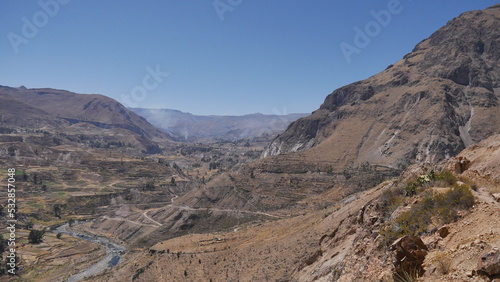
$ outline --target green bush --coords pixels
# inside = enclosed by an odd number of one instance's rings
[[[428,174],[424,174],[407,182],[402,189],[405,196],[409,197],[413,196],[417,194],[420,188],[427,188],[434,185],[440,186],[441,184],[433,183],[437,181],[441,183],[445,186],[451,186],[457,183],[457,178],[449,171],[444,171],[440,173],[436,174],[432,169]]]
[[[446,171],[446,170],[438,174],[436,174],[435,179],[436,180],[440,180],[451,186],[452,185],[453,185],[457,182],[457,178],[449,171]]]
[[[380,203],[381,211],[382,211],[384,215],[389,216],[393,211],[397,209],[398,205],[399,207],[403,201],[403,197],[402,190],[398,189],[391,188],[386,190],[381,194],[380,199]]]
[[[455,184],[452,188],[445,193],[436,196],[437,205],[443,207],[457,210],[460,209],[467,209],[471,208],[474,204],[474,197],[469,186],[465,184],[461,185]]]
[[[406,184],[406,185],[403,189],[405,196],[410,197],[416,195],[417,191],[417,188],[420,186],[415,182],[410,182]]]
[[[33,244],[37,244],[41,243],[45,232],[44,230],[31,230],[28,237],[29,243]]]
[[[421,201],[416,204],[408,211],[404,212],[385,228],[380,232],[384,239],[383,242],[386,246],[390,244],[396,239],[405,235],[420,235],[427,231],[428,227],[434,220],[438,220],[440,224],[445,224],[458,220],[458,210],[465,210],[471,208],[474,204],[474,197],[468,185],[460,185],[456,184],[446,192],[441,194],[437,194],[432,191],[426,191]]]
[[[407,182],[405,186],[403,187],[403,191],[405,196],[410,197],[416,195],[418,191],[418,189],[423,187],[427,188],[429,183],[430,182],[434,180],[435,180],[436,176],[433,170],[428,174],[422,175],[412,180]]]

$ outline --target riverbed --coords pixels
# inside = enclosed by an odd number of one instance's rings
[[[98,236],[85,234],[77,232],[69,228],[69,224],[64,224],[52,231],[55,233],[61,233],[96,243],[103,245],[106,249],[106,257],[77,274],[71,276],[65,281],[70,282],[76,282],[90,276],[95,275],[101,272],[118,264],[121,258],[124,254],[128,248],[110,241],[105,237]]]

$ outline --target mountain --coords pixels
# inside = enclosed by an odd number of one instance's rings
[[[259,137],[263,135],[275,135],[285,130],[290,123],[301,117],[307,116],[304,114],[273,115],[253,114],[238,116],[226,116],[214,115],[204,116],[168,109],[155,109],[131,108],[132,111],[144,117],[155,126],[167,132],[177,136],[182,140],[194,140],[207,138],[212,139],[235,140],[246,138]]]
[[[330,162],[342,167],[351,164],[367,162],[393,167],[405,167],[411,163],[438,161],[456,154],[466,147],[500,131],[500,45],[500,4],[484,10],[467,12],[454,19],[419,44],[399,61],[372,77],[337,89],[327,96],[320,108],[311,115],[296,121],[283,133],[276,137],[264,152],[265,157],[306,150],[297,155],[309,162]]]
[[[51,129],[65,132],[95,134],[103,136],[109,136],[117,140],[109,140],[129,143],[142,144],[146,152],[154,153],[160,151],[155,141],[162,140],[171,140],[167,134],[157,129],[142,117],[129,110],[117,101],[105,96],[96,94],[79,94],[67,91],[46,88],[40,89],[27,89],[23,87],[16,88],[4,86],[0,86],[1,116],[2,125],[8,127],[24,127],[34,129]]]
[[[498,211],[500,204],[491,194],[498,193],[499,189],[496,176],[500,175],[498,161],[500,154],[500,135],[495,135],[462,151],[457,158],[452,158],[433,166],[438,172],[447,167],[453,168],[459,158],[467,158],[470,162],[469,168],[460,174],[454,175],[448,171],[443,173],[451,183],[441,180],[428,182],[427,187],[414,196],[401,195],[401,189],[411,178],[414,182],[423,173],[430,174],[430,169],[420,165],[410,166],[400,178],[388,180],[373,188],[359,193],[315,211],[299,215],[241,225],[223,232],[208,234],[193,233],[160,242],[145,250],[136,251],[126,260],[111,271],[102,273],[93,280],[106,281],[123,281],[132,277],[139,281],[156,281],[168,276],[169,281],[229,281],[270,281],[493,281],[498,277],[500,230]],[[393,241],[387,232],[395,221],[403,219],[410,222],[429,220],[427,226],[415,236],[409,235]],[[447,204],[440,206],[439,213],[422,216],[422,206],[441,197],[449,197]],[[455,214],[455,219],[442,223],[439,214],[445,214],[443,210]],[[209,212],[217,213],[217,208],[208,207]],[[167,222],[164,218],[156,216],[156,220]],[[465,198],[474,201],[466,206]],[[187,217],[186,211],[177,217]],[[469,191],[461,195],[458,191]]]
[[[15,99],[11,96],[1,91],[0,92],[0,124],[3,126],[10,126],[34,128],[57,127],[68,123],[62,120],[58,120],[54,119],[53,115],[45,111]]]

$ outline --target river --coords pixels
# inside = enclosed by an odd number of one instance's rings
[[[60,233],[83,239],[103,245],[106,249],[107,256],[79,273],[71,276],[65,281],[70,282],[76,282],[81,280],[87,277],[100,273],[106,269],[114,266],[118,263],[125,252],[127,248],[121,245],[114,243],[110,241],[105,237],[84,234],[74,231],[70,229],[68,224],[64,224],[52,231],[55,233]]]

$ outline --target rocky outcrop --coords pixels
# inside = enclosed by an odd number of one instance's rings
[[[458,157],[457,156],[455,165],[454,166],[456,175],[457,174],[461,174],[467,170],[470,166],[470,162],[467,158],[463,157]]]
[[[493,249],[486,250],[482,253],[478,262],[477,272],[481,274],[483,274],[490,277],[500,277],[500,252],[498,248],[491,248]]]
[[[498,179],[500,176],[500,134],[495,134],[484,140],[465,149],[455,158],[451,158],[444,163],[444,168],[450,171],[453,171],[458,174],[471,178],[477,177],[479,175],[488,177],[492,179]]]
[[[391,246],[393,250],[395,260],[394,261],[394,265],[396,269],[396,275],[403,277],[408,274],[413,275],[420,277],[424,272],[422,265],[424,261],[428,251],[427,246],[423,242],[420,237],[409,235],[397,239]]]
[[[436,162],[455,155],[468,146],[500,131],[500,52],[498,46],[500,18],[500,7],[496,6],[484,10],[468,12],[452,20],[430,37],[419,44],[401,60],[380,73],[365,80],[356,82],[340,88],[328,95],[319,109],[310,116],[298,120],[291,124],[285,132],[274,139],[264,152],[263,157],[305,150],[314,160],[338,162],[343,166],[354,163],[370,162],[393,167],[404,166],[416,162]]]

